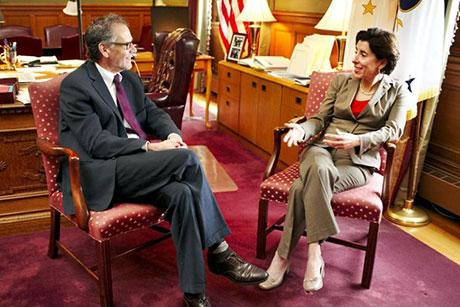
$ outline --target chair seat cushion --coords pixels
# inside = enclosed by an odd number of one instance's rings
[[[382,215],[383,204],[381,199],[381,195],[383,182],[383,176],[378,173],[374,173],[367,183],[362,186],[337,193],[333,195],[332,204],[334,215],[366,220],[372,222],[380,222]],[[266,179],[261,185],[261,199],[283,203],[287,203],[289,190],[294,180],[299,177],[299,162],[296,163]]]
[[[117,235],[134,230],[151,226],[160,223],[164,220],[164,210],[148,204],[122,203],[114,204],[111,208],[104,211],[90,211],[90,216],[88,224],[89,228],[88,232],[90,236],[99,241],[111,238]],[[50,198],[50,206],[62,213],[67,218],[76,225],[76,220],[75,215],[69,216],[64,214],[64,210],[62,204],[62,193],[59,191],[55,191]]]

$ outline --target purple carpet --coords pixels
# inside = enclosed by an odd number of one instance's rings
[[[325,287],[314,295],[304,295],[302,283],[306,260],[306,245],[303,238],[293,255],[291,271],[283,285],[276,290],[265,292],[254,286],[238,286],[221,277],[207,273],[207,292],[214,306],[425,306],[460,306],[460,267],[446,258],[413,238],[388,222],[382,221],[372,285],[368,291],[359,287],[364,253],[328,243],[323,244],[323,253],[326,263]],[[98,306],[99,300],[96,284],[66,256],[51,261],[47,256],[48,232],[0,238],[0,306]],[[258,200],[258,189],[265,163],[245,149],[230,137],[214,130],[206,132],[201,121],[186,121],[183,128],[185,139],[190,145],[206,145],[239,187],[238,191],[215,194],[232,232],[227,239],[231,246],[244,257],[263,267],[267,267],[280,235],[279,231],[268,238],[269,257],[264,261],[255,259],[255,248]],[[154,247],[116,261],[113,265],[113,279],[114,301],[117,306],[180,306],[182,295],[178,286],[174,247],[171,241],[167,240]],[[75,228],[64,228],[62,238],[84,251],[82,255],[90,260],[93,255],[93,245]],[[365,232],[365,225],[340,218],[342,235],[349,237],[361,237]],[[144,239],[150,230],[130,234],[114,242],[115,249],[128,246]],[[282,210],[281,206],[272,211]]]

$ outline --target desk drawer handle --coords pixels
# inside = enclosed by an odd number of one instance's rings
[[[262,85],[262,91],[264,91],[265,93],[266,89],[266,85]]]
[[[229,92],[230,92],[230,87],[228,86],[226,86],[226,91]]]
[[[226,106],[230,106],[230,102],[228,100],[224,103],[226,103]]]
[[[254,81],[252,81],[251,84],[253,88],[256,88],[257,87],[257,83]]]
[[[295,103],[299,105],[303,104],[302,103],[302,99],[301,98],[296,96],[295,99]]]
[[[231,77],[231,73],[229,72],[227,72],[227,77],[230,78]]]

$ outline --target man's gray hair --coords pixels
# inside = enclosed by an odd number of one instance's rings
[[[111,13],[109,14],[98,18],[93,21],[87,29],[85,35],[85,40],[87,48],[88,57],[92,60],[96,62],[100,59],[102,55],[99,50],[99,43],[104,42],[109,42],[115,39],[112,26],[115,24],[123,24],[129,26],[125,19],[121,16],[116,14]]]

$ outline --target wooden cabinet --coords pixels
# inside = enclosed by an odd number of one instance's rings
[[[303,116],[305,108],[308,88],[297,85],[290,81],[274,77],[266,73],[221,60],[219,64],[219,105],[218,118],[219,124],[224,126],[267,153],[271,153],[273,149],[273,130],[294,117]],[[298,147],[288,148],[283,144],[281,160],[286,163],[291,163],[297,160]]]
[[[273,128],[280,125],[281,85],[247,74],[242,74],[241,79],[241,90],[239,115],[239,134],[248,140],[262,148],[265,151],[270,152],[273,148]]]
[[[273,149],[273,129],[281,125],[280,117],[281,97],[281,85],[261,79],[259,82],[259,94],[257,97],[257,108],[256,125],[257,129],[256,138],[256,144],[267,152],[271,152]]]
[[[283,97],[281,105],[281,114],[280,119],[282,123],[284,123],[294,118],[303,116],[305,111],[306,102],[307,98],[307,94],[284,86],[282,96]],[[286,147],[281,151],[281,160],[287,163],[291,164],[298,159],[298,147],[293,147],[289,148],[285,145],[282,146]]]
[[[222,124],[230,129],[238,134],[239,128],[239,112],[240,82],[240,72],[236,70],[229,68],[223,68],[219,70],[219,80],[221,80],[219,83],[218,121]]]
[[[41,217],[48,216],[47,193],[45,176],[41,163],[41,156],[36,145],[36,132],[32,114],[31,107],[18,103],[13,104],[0,104],[0,224],[6,224]]]

